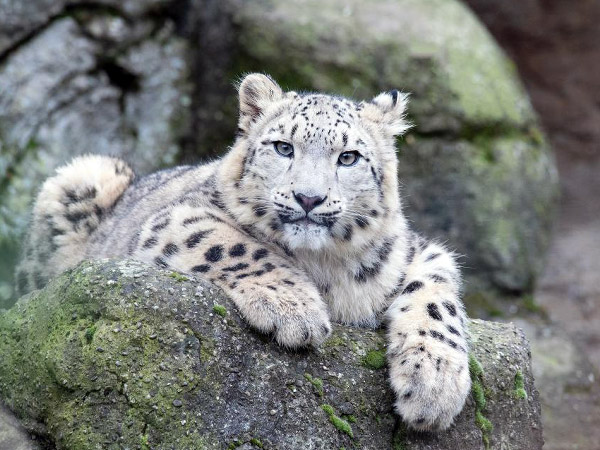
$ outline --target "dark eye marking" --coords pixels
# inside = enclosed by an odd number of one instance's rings
[[[338,165],[347,167],[355,165],[359,160],[361,156],[360,152],[354,151],[349,151],[341,153],[338,159]]]
[[[280,155],[286,157],[292,157],[294,153],[294,149],[292,145],[288,143],[280,141],[275,141],[273,143],[275,151]]]

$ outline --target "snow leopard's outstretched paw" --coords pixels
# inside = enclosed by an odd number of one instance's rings
[[[388,355],[389,359],[391,384],[397,396],[395,404],[396,411],[411,428],[418,430],[445,430],[452,424],[454,419],[461,411],[470,391],[471,383],[468,366],[468,356],[466,352],[454,349],[447,350],[438,345],[429,346],[425,342],[408,347],[404,347],[398,355]]]
[[[308,346],[318,346],[328,337],[332,329],[325,303],[317,295],[311,296],[297,288],[289,288],[279,285],[276,291],[262,286],[256,285],[247,289],[245,298],[239,299],[236,303],[242,315],[252,326],[260,331],[273,334],[277,342],[284,347],[293,348]]]

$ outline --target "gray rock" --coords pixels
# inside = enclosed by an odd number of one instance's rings
[[[190,98],[188,47],[185,41],[176,37],[172,24],[167,20],[156,23],[142,18],[131,23],[126,15],[118,16],[116,11],[91,8],[91,11],[75,9],[65,16],[48,17],[48,23],[13,50],[0,57],[0,180],[0,250],[3,256],[0,266],[0,307],[11,295],[11,276],[18,251],[18,243],[26,226],[32,201],[43,180],[59,165],[80,154],[93,153],[117,155],[129,160],[139,173],[146,173],[165,165],[173,164],[180,150],[179,140],[190,132],[189,112]],[[43,9],[44,4],[25,2],[24,12],[35,6]],[[43,10],[52,15],[55,6]],[[2,18],[9,21],[11,15]]]
[[[0,7],[0,50],[0,60],[3,54],[9,53],[17,48],[21,43],[26,41],[46,27],[55,20],[66,13],[68,14],[85,13],[90,10],[99,13],[120,14],[132,19],[149,12],[154,8],[165,4],[165,0],[98,0],[92,3],[84,0],[30,0],[26,1],[14,0],[0,0]]]
[[[13,414],[9,411],[0,403],[0,449],[13,450],[38,450],[39,447],[35,441],[32,441],[31,437],[27,434]]]
[[[472,361],[472,374],[478,386],[452,429],[440,434],[414,434],[403,428],[392,411],[393,395],[388,387],[385,368],[369,369],[364,360],[368,352],[384,352],[383,333],[337,326],[331,338],[319,349],[294,352],[282,350],[270,338],[251,331],[240,318],[230,300],[211,284],[129,261],[85,263],[20,300],[11,310],[0,315],[0,396],[23,420],[24,427],[52,440],[58,449],[103,448],[220,448],[240,446],[286,449],[376,448],[445,449],[542,449],[540,407],[530,368],[529,348],[522,332],[512,325],[473,320],[470,327],[473,356],[482,364]]]

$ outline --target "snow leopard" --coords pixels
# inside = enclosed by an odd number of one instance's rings
[[[15,273],[20,293],[42,287],[51,278],[86,259],[130,258],[211,280],[231,297],[242,317],[257,331],[271,334],[278,344],[290,348],[318,346],[330,335],[333,322],[362,327],[385,327],[390,384],[395,394],[395,410],[408,426],[417,430],[445,430],[462,409],[470,389],[466,314],[461,299],[461,277],[455,254],[436,241],[428,240],[411,230],[402,209],[397,170],[397,140],[410,126],[406,118],[408,96],[396,90],[381,93],[368,102],[318,93],[285,91],[269,76],[256,73],[245,76],[238,86],[239,106],[238,133],[232,146],[222,158],[202,165],[178,166],[137,179],[129,165],[118,158],[94,155],[79,156],[43,184],[34,206],[32,221],[22,260]]]

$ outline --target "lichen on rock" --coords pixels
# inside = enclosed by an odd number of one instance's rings
[[[393,394],[386,379],[386,370],[374,370],[363,365],[368,352],[385,346],[380,332],[337,326],[329,342],[317,349],[292,352],[281,348],[267,336],[251,331],[239,316],[230,300],[215,286],[192,277],[181,278],[134,261],[89,261],[55,279],[45,289],[24,296],[12,309],[0,314],[0,397],[30,431],[47,438],[60,449],[105,448],[224,448],[233,443],[283,449],[306,448],[403,448],[417,449],[482,448],[482,435],[474,402],[471,398],[451,430],[438,434],[398,433],[402,427],[393,411]],[[540,449],[542,441],[537,392],[532,382],[527,342],[515,326],[473,320],[470,326],[472,352],[482,364],[481,379],[486,396],[485,417],[495,426],[488,433],[490,448]],[[523,375],[523,385],[529,394],[526,400],[514,397],[515,372],[519,369]],[[216,303],[228,310],[225,317],[212,312]]]

